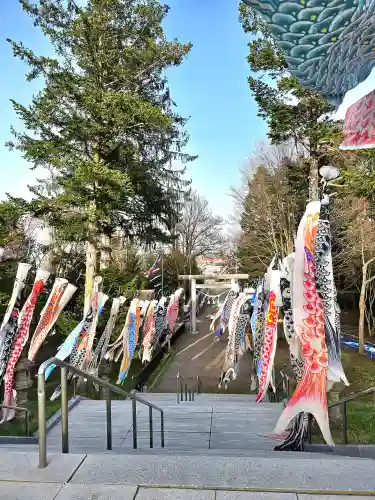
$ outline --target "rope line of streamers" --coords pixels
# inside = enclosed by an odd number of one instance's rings
[[[225,296],[229,293],[226,291],[224,291],[218,294],[212,295],[214,294],[209,294],[201,291],[197,294],[198,296],[202,295],[207,299],[207,303],[210,304],[210,300],[212,305],[213,304],[216,302],[217,305],[219,305],[220,297],[222,297],[224,294]]]

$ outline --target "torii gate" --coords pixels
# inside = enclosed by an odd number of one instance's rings
[[[208,274],[204,275],[179,275],[177,279],[184,280],[190,280],[190,289],[191,311],[191,333],[195,334],[198,333],[196,327],[196,308],[197,304],[196,295],[196,290],[200,288],[230,288],[234,285],[237,280],[247,280],[250,276],[247,274],[225,274],[221,275]],[[205,280],[214,279],[215,281],[226,280],[230,280],[230,283],[196,284],[197,279],[201,280]]]

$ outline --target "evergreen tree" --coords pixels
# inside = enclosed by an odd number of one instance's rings
[[[164,72],[168,67],[180,65],[192,45],[167,40],[162,28],[162,22],[169,9],[155,0],[89,0],[83,3],[72,0],[42,0],[35,4],[27,0],[20,0],[20,4],[49,39],[55,51],[55,57],[39,56],[20,42],[10,41],[14,54],[29,65],[27,81],[42,77],[45,85],[28,106],[13,101],[14,108],[25,126],[25,133],[12,129],[14,140],[8,143],[9,147],[19,149],[32,165],[46,168],[51,175],[31,188],[37,199],[35,214],[43,217],[68,241],[90,241],[95,246],[100,234],[111,235],[114,230],[120,228],[126,236],[153,239],[166,237],[165,223],[176,210],[175,191],[183,188],[180,171],[170,169],[170,162],[177,158],[185,162],[193,158],[181,153],[188,139],[184,129],[185,119],[176,114]]]

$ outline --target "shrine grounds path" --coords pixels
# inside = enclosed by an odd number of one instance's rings
[[[251,358],[246,353],[241,361],[239,377],[228,385],[227,392],[223,386],[220,390],[218,384],[224,362],[227,343],[226,334],[218,341],[214,340],[214,332],[210,332],[210,316],[214,312],[213,308],[206,307],[197,320],[198,334],[193,334],[187,329],[182,334],[173,347],[174,352],[168,366],[157,380],[151,391],[156,392],[175,392],[177,373],[192,388],[197,376],[201,379],[204,393],[214,393],[245,394],[250,392],[250,368]]]

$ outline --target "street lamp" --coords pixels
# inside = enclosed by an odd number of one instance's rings
[[[330,165],[320,167],[319,172],[320,176],[324,179],[325,183],[336,179],[339,177],[340,173],[338,168]]]

